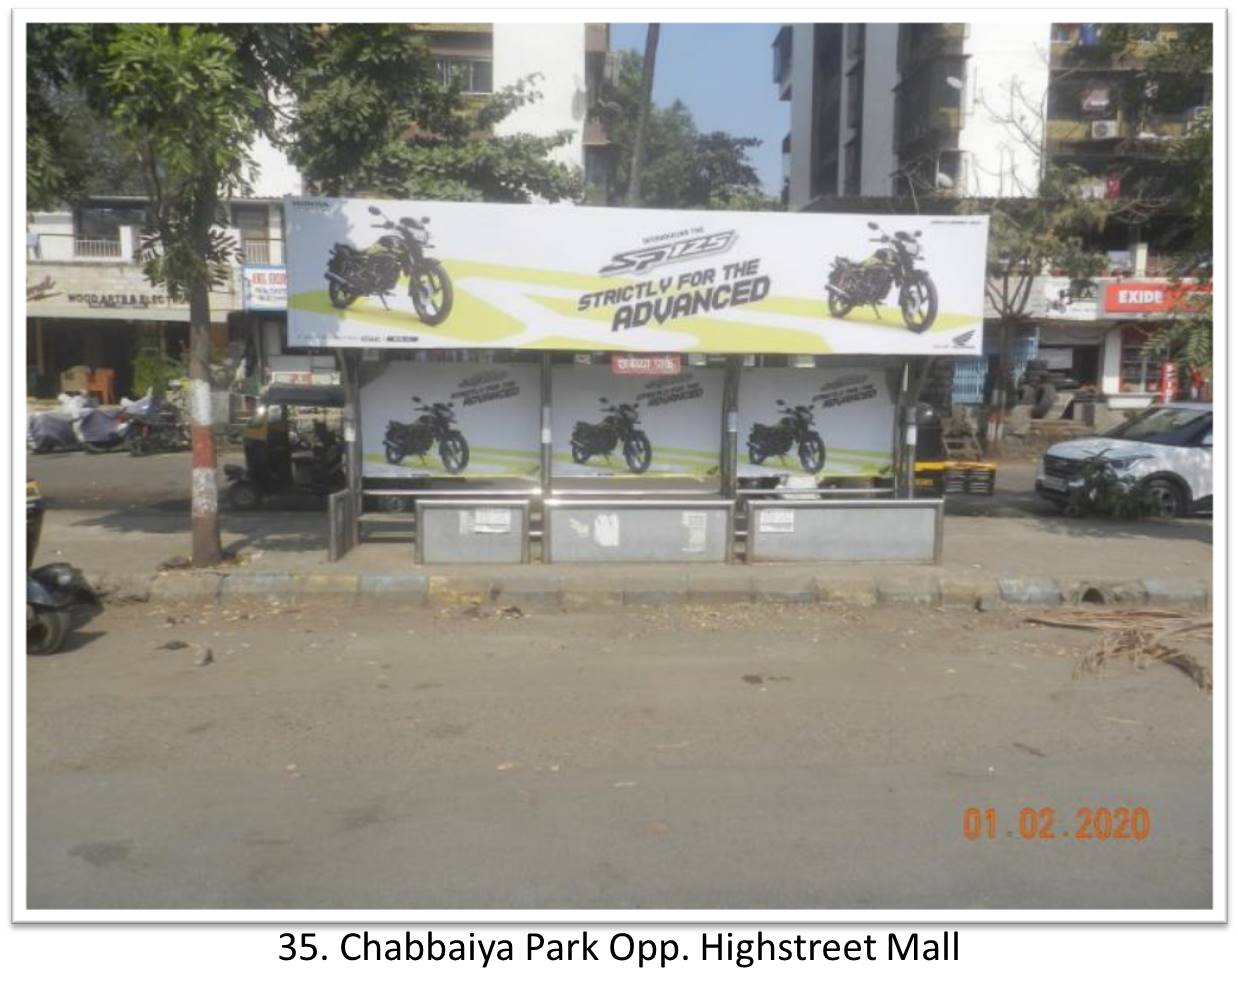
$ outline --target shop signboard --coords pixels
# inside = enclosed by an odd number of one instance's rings
[[[391,362],[373,379],[362,384],[360,398],[364,477],[459,477],[540,479],[540,366],[534,363],[488,364],[460,362]]]
[[[865,354],[976,356],[981,352],[987,216],[909,216],[763,212],[718,212],[288,197],[289,344],[300,347],[466,348],[669,353]]]
[[[286,267],[278,265],[245,264],[242,268],[242,293],[244,310],[253,311],[285,311],[287,304],[287,282]]]
[[[869,478],[889,475],[893,457],[896,371],[876,365],[842,365],[808,369],[762,367],[744,371],[739,384],[738,473],[741,478],[780,475]]]
[[[1098,316],[1097,284],[1090,280],[1075,280],[1069,277],[1047,277],[1042,280],[1044,300],[1044,313],[1046,317],[1070,321],[1094,321]]]
[[[1107,316],[1128,317],[1135,315],[1166,316],[1175,312],[1200,310],[1205,307],[1212,290],[1211,284],[1201,284],[1190,282],[1175,283],[1166,280],[1122,281],[1109,282],[1105,287],[1103,311]]]
[[[553,477],[636,477],[647,478],[685,476],[701,479],[718,476],[721,444],[721,417],[724,371],[717,368],[684,368],[678,375],[641,378],[617,374],[606,366],[561,365],[552,368],[552,403]]]

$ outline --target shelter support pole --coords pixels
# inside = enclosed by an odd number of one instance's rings
[[[903,386],[898,413],[899,435],[899,456],[898,465],[901,471],[900,479],[896,485],[896,496],[908,499],[915,498],[915,456],[917,437],[917,407],[922,390],[934,361],[930,359],[920,359],[908,362],[904,365]]]
[[[345,397],[345,403],[342,416],[346,453],[347,486],[350,497],[351,545],[356,545],[360,539],[359,517],[362,510],[362,463],[360,423],[360,388],[359,379],[360,369],[359,356],[355,350],[338,349],[336,355]]]
[[[735,499],[738,489],[737,479],[738,459],[738,406],[739,384],[742,368],[742,356],[732,355],[727,357],[724,385],[722,421],[723,419],[722,450],[720,457],[721,491],[723,497]]]
[[[553,450],[551,423],[552,392],[551,387],[551,354],[544,351],[541,355],[540,370],[541,404],[540,447],[540,486],[543,497],[548,497],[551,489]]]

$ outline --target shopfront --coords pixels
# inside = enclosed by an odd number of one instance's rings
[[[929,358],[979,355],[981,342],[986,217],[882,217],[684,212],[291,198],[288,202],[288,348],[337,350],[349,401],[344,421],[352,455],[347,514],[359,532],[374,508],[460,516],[446,531],[428,525],[427,544],[459,531],[474,541],[498,523],[543,522],[546,559],[699,559],[732,549],[731,536],[751,531],[749,553],[764,532],[772,559],[796,559],[794,549],[820,551],[813,559],[843,559],[844,538],[785,537],[849,524],[852,552],[877,551],[874,559],[921,559],[927,549],[922,529],[940,530],[940,510],[907,501],[906,453],[915,436],[901,427]],[[912,516],[904,525],[916,554],[879,541],[894,520],[865,517],[899,512]],[[498,500],[532,501],[531,517],[481,506]],[[773,497],[789,507],[750,518],[747,505]],[[474,502],[473,509],[427,505],[435,500]]]

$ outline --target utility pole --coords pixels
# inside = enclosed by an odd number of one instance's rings
[[[651,22],[648,26],[642,69],[642,100],[639,110],[631,160],[627,198],[627,207],[639,207],[641,171],[645,148],[645,142],[652,95],[656,55],[660,32],[660,24]]]

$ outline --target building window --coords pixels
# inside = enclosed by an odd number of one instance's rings
[[[271,262],[268,212],[265,205],[233,205],[232,210],[232,224],[240,233],[241,248],[245,262],[263,264]]]
[[[1148,334],[1139,328],[1127,328],[1122,330],[1122,341],[1119,386],[1120,393],[1140,393],[1155,394],[1159,389],[1161,359],[1143,355],[1143,347]]]
[[[140,230],[146,226],[146,210],[144,206],[93,204],[78,209],[75,215],[74,256],[90,258],[121,257],[120,229],[124,227],[134,227]]]
[[[493,73],[491,60],[475,59],[455,57],[438,57],[435,64],[439,83],[446,88],[456,81],[463,93],[493,93]]]

